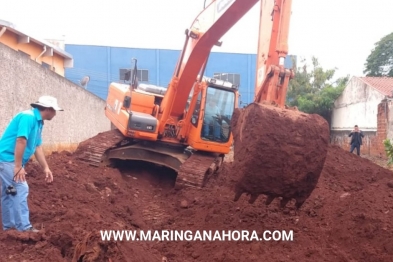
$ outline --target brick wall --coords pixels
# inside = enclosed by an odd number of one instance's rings
[[[383,101],[378,105],[377,122],[377,134],[375,142],[372,147],[372,155],[381,156],[386,156],[384,148],[383,141],[387,138],[388,128],[389,110],[389,106],[387,101]]]
[[[377,131],[363,131],[365,136],[363,139],[363,144],[361,148],[361,154],[386,158],[383,142],[388,136],[389,122],[388,120],[389,118],[390,105],[388,101],[382,101],[378,104],[377,117]],[[350,147],[350,137],[347,137],[351,130],[342,131],[333,130],[335,131],[331,131],[331,143],[339,146],[348,151]],[[360,125],[360,129],[362,128]]]

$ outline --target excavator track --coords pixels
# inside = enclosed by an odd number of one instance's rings
[[[177,168],[175,168],[177,172],[177,177],[175,187],[178,188],[183,188],[190,187],[199,188],[203,187],[208,178],[219,170],[224,159],[224,155],[212,154],[200,152],[192,152],[188,151],[191,153],[189,157],[183,158],[188,154],[181,154],[181,156],[172,153],[171,155],[178,158],[181,162],[181,165]],[[114,149],[108,154],[115,154],[116,150],[121,150],[122,156],[130,154],[130,152],[136,152],[142,148],[134,145],[129,146],[130,148],[124,146],[131,143],[116,129],[101,133],[80,143],[74,154],[81,160],[86,162],[93,166],[100,166],[104,160],[104,154],[110,149]],[[140,160],[152,161],[152,159],[147,158]],[[165,153],[169,155],[169,150],[165,148]],[[128,156],[131,160],[134,157]],[[118,157],[110,155],[116,159]],[[159,152],[156,147],[156,152]]]
[[[176,188],[190,187],[199,188],[203,187],[208,177],[218,171],[223,161],[224,155],[211,155],[195,152],[182,164],[178,173],[176,183]]]
[[[100,133],[93,137],[81,142],[75,152],[77,158],[88,163],[93,166],[99,166],[102,161],[102,157],[106,150],[113,148],[118,146],[127,142],[125,138],[118,129],[114,129],[116,130],[112,130]]]

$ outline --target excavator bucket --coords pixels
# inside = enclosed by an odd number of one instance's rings
[[[233,116],[231,126],[234,137],[234,161],[231,171],[237,178],[235,201],[238,201],[243,192],[250,195],[249,203],[253,203],[261,193],[267,196],[266,205],[268,205],[277,197],[281,197],[281,206],[283,207],[292,199],[296,200],[296,207],[300,208],[306,199],[310,196],[318,181],[326,158],[329,140],[329,130],[327,121],[315,114],[306,114],[296,110],[283,109],[270,105],[253,103],[244,108],[236,110]]]

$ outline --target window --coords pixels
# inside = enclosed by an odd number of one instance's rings
[[[230,124],[234,109],[235,105],[235,95],[233,92],[212,87],[208,87],[207,92],[205,104],[204,117],[202,131],[201,135],[203,140],[213,140],[217,142],[228,142],[230,135]]]
[[[240,86],[240,74],[232,73],[214,73],[213,78],[222,80],[227,81],[237,86]]]
[[[131,79],[133,69],[119,69],[119,74],[120,80],[126,81],[130,81]],[[137,72],[137,77],[139,82],[148,82],[149,80],[149,71],[144,69],[138,69]],[[128,79],[126,79],[126,73],[130,72],[130,78]]]

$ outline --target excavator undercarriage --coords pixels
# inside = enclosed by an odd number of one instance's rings
[[[193,150],[189,147],[181,145],[172,145],[158,142],[142,141],[135,141],[125,137],[116,129],[101,133],[80,143],[75,153],[77,157],[91,165],[96,167],[110,165],[112,159],[129,160],[135,160],[144,161],[169,168],[175,171],[177,174],[175,188],[189,187],[200,188],[204,186],[207,179],[218,171],[222,164],[224,158],[223,154],[203,152]]]

